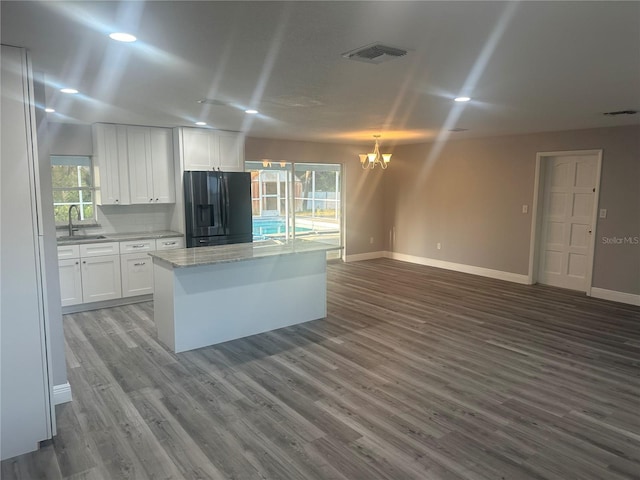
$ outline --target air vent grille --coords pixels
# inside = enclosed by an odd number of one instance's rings
[[[636,110],[622,110],[620,111],[605,112],[604,114],[605,116],[609,116],[628,115],[634,115],[638,113]]]
[[[230,104],[227,102],[215,99],[209,99],[205,98],[197,101],[199,102],[197,103],[202,104],[220,106],[227,106]]]
[[[378,64],[391,59],[401,57],[407,54],[407,50],[378,43],[374,43],[342,54],[343,57],[350,59],[369,63]]]

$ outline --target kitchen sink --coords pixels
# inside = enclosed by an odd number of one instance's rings
[[[75,235],[71,236],[63,236],[57,237],[57,241],[76,241],[95,240],[106,239],[108,238],[104,235]]]

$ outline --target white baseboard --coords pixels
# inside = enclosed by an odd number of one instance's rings
[[[56,405],[72,401],[72,394],[70,385],[67,381],[65,384],[55,385],[53,387],[53,401],[54,405]]]
[[[80,304],[69,306],[62,306],[62,315],[73,313],[88,311],[125,305],[144,302],[153,300],[153,293],[144,295],[129,297],[124,297],[110,300],[95,302]]]
[[[640,306],[640,295],[610,290],[595,287],[591,287],[591,296],[595,298],[603,299],[617,302],[624,303],[636,306]]]
[[[346,262],[350,262],[368,260],[379,258],[385,258],[387,252],[381,251],[375,252],[369,252],[360,254],[346,255],[344,261]]]
[[[519,274],[480,267],[433,259],[425,257],[421,257],[393,252],[386,252],[386,257],[403,261],[460,272],[492,278],[522,284],[531,284],[527,275]]]
[[[471,274],[528,285],[532,283],[527,275],[518,274],[474,266],[434,259],[387,251],[379,251],[345,256],[345,262],[361,261],[384,257],[402,261]],[[640,295],[592,287],[591,292],[591,297],[607,300],[628,304],[636,306],[640,306]]]

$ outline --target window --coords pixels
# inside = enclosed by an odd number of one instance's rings
[[[72,205],[78,206],[79,218],[75,216],[75,211],[72,219],[74,223],[95,223],[94,189],[92,175],[91,158],[87,156],[51,156],[54,215],[56,224],[67,224],[69,220],[69,210]]]
[[[316,164],[264,161],[258,162],[246,161],[245,166],[247,171],[251,172],[252,183],[253,237],[255,241],[290,238],[302,238],[335,245],[342,245],[341,178],[341,164]],[[340,257],[340,250],[329,252],[328,258]]]

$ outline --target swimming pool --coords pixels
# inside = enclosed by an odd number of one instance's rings
[[[254,217],[252,221],[252,231],[254,240],[264,239],[268,237],[280,236],[286,234],[286,222],[285,218],[278,217],[268,218],[256,218]],[[312,231],[312,229],[303,227],[297,226],[295,230],[296,234],[304,233]]]

